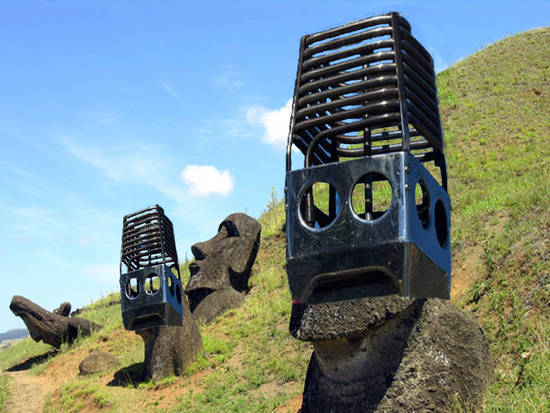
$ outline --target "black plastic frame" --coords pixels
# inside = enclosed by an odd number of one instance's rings
[[[172,224],[160,206],[155,205],[125,216],[123,220],[123,225],[120,270],[121,307],[124,327],[129,330],[135,330],[166,325],[183,325],[182,286]],[[145,288],[146,278],[153,275],[157,276],[159,281],[158,291],[148,293]],[[137,291],[131,292],[128,285],[134,279],[137,286]]]
[[[403,296],[421,298],[433,297],[449,298],[451,274],[450,237],[450,199],[447,193],[447,174],[432,57],[411,34],[410,24],[397,13],[393,12],[302,37],[287,150],[285,191],[287,218],[287,273],[293,300],[297,302],[327,302],[398,293]],[[380,217],[372,210],[373,200],[370,184],[365,186],[365,217],[360,217],[350,208],[353,186],[369,173],[377,180],[388,180],[392,189],[392,201],[387,211]],[[328,182],[332,188],[328,192],[328,214],[315,207],[312,186],[315,182]],[[292,170],[292,154],[295,147],[305,156],[303,169]],[[414,190],[421,180],[424,196],[420,205],[416,205]],[[424,165],[432,162],[439,174],[439,183]]]

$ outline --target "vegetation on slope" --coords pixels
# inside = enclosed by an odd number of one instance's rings
[[[4,406],[6,402],[8,394],[8,391],[9,377],[5,375],[0,375],[0,412],[4,410]]]
[[[486,411],[538,411],[548,407],[548,388],[550,363],[548,310],[550,293],[548,236],[550,225],[549,151],[547,141],[550,136],[550,99],[549,76],[550,29],[544,28],[507,38],[460,62],[438,76],[438,85],[450,172],[450,193],[453,201],[452,238],[455,279],[470,287],[459,298],[459,303],[474,312],[491,340],[496,370],[496,382],[488,396]]]
[[[550,46],[549,28],[532,31],[503,40],[460,62],[438,76],[441,111],[444,124],[452,201],[453,301],[478,318],[490,340],[495,364],[496,379],[489,392],[484,411],[543,411],[548,407],[549,357],[549,266],[548,232],[550,228],[548,169],[549,150],[545,142],[550,135],[550,90],[548,81]],[[33,374],[47,375],[53,388],[45,407],[46,411],[134,410],[157,411],[297,411],[311,347],[291,338],[288,332],[290,301],[284,268],[284,206],[274,198],[262,218],[262,242],[251,280],[252,288],[243,306],[224,315],[211,325],[201,328],[205,355],[192,365],[184,377],[171,377],[159,383],[143,382],[138,378],[143,366],[143,345],[140,337],[123,330],[119,304],[109,305],[116,294],[94,303],[81,316],[105,325],[103,330],[55,353],[46,346],[26,339],[0,353],[0,369],[4,370],[27,359]],[[109,351],[119,357],[123,366],[120,370],[86,378],[78,377],[78,363],[94,349]]]

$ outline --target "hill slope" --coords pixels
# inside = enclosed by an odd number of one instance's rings
[[[485,411],[543,411],[548,403],[547,384],[550,378],[548,311],[550,288],[548,234],[550,226],[549,166],[549,151],[545,141],[550,137],[550,92],[549,81],[550,29],[544,28],[507,38],[458,63],[438,76],[439,95],[446,139],[452,201],[453,297],[455,304],[474,314],[483,326],[491,342],[497,378],[489,393]],[[243,307],[229,312],[212,325],[202,328],[205,355],[192,366],[185,377],[170,378],[160,383],[139,383],[134,379],[142,367],[143,345],[139,337],[122,329],[119,305],[108,305],[112,297],[106,297],[85,310],[82,316],[105,325],[104,330],[54,354],[44,345],[25,340],[0,353],[0,369],[6,369],[30,358],[21,368],[34,365],[29,373],[49,378],[45,411],[137,410],[152,411],[296,411],[299,406],[307,364],[311,351],[310,346],[291,338],[287,330],[291,306],[284,268],[283,203],[273,203],[262,217],[262,242],[251,280],[252,289]],[[88,378],[77,377],[78,362],[94,349],[108,350],[121,358],[122,370]]]

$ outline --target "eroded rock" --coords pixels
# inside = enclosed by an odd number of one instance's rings
[[[88,336],[94,331],[99,330],[102,326],[85,319],[62,316],[46,310],[40,306],[29,300],[24,297],[16,295],[12,299],[10,306],[11,311],[17,316],[21,317],[25,323],[33,340],[38,341],[43,341],[59,349],[62,343],[67,342],[71,344],[79,335]]]
[[[94,351],[82,360],[79,366],[80,374],[85,375],[95,374],[98,373],[115,369],[119,366],[120,362],[118,358],[109,353],[101,351]]]
[[[248,282],[251,270],[259,248],[261,227],[258,221],[244,213],[234,213],[225,218],[220,225],[217,233],[210,241],[196,243],[191,247],[195,260],[189,267],[191,276],[185,290],[189,300],[190,307],[194,317],[201,323],[209,323],[217,316],[227,310],[241,305],[244,300],[245,295],[249,290]]]
[[[486,389],[493,375],[489,345],[480,327],[475,321],[446,301],[434,299],[426,300],[406,300],[395,297],[376,298],[377,302],[365,303],[363,299],[356,302],[312,305],[302,309],[301,316],[295,319],[293,334],[300,339],[313,341],[314,351],[309,366],[304,390],[302,412],[397,412],[447,411],[458,402],[468,409],[478,409],[482,404]],[[388,312],[383,311],[385,299],[388,305]],[[373,311],[368,314],[362,312],[369,308]]]

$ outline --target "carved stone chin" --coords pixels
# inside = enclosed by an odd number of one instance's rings
[[[244,213],[236,213],[230,215],[223,220],[219,227],[218,232],[212,239],[194,244],[191,249],[195,259],[189,266],[191,276],[185,290],[194,317],[201,323],[209,323],[217,316],[228,309],[238,307],[244,300],[245,294],[249,291],[248,281],[259,247],[261,226],[258,221]]]
[[[469,409],[476,409],[481,405],[488,384],[492,378],[492,365],[488,343],[481,329],[476,322],[446,301],[430,299],[416,301],[390,318],[370,328],[355,329],[361,333],[335,335],[331,338],[313,340],[314,352],[310,361],[304,389],[302,412],[336,411],[357,412],[385,412],[448,411],[457,401]],[[332,323],[337,324],[340,319],[334,319]]]
[[[364,381],[377,376],[396,369],[402,358],[412,324],[403,321],[406,317],[410,317],[412,312],[418,309],[418,305],[414,305],[379,326],[355,336],[346,336],[329,340],[314,341],[313,345],[319,367],[323,374],[331,379],[339,382]]]

